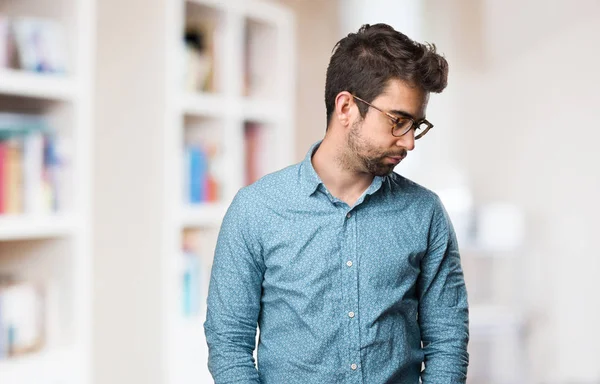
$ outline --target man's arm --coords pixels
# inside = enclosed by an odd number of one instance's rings
[[[428,249],[421,262],[421,274],[418,281],[419,309],[419,321],[425,357],[425,369],[422,373],[422,384],[464,384],[466,380],[467,369],[469,358],[467,351],[467,346],[469,338],[468,321],[468,306],[466,289],[455,234],[450,221],[442,204],[439,200],[431,219]]]
[[[233,201],[223,221],[217,243],[211,275],[208,299],[207,316],[204,326],[209,351],[208,366],[216,384],[237,383],[247,384],[260,382],[253,356],[257,327],[257,321],[260,309],[261,288],[264,270],[260,255],[260,249],[251,222],[247,220],[248,200],[242,198],[241,191]]]

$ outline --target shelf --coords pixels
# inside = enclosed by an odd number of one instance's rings
[[[217,117],[222,116],[227,112],[229,103],[227,101],[223,96],[217,94],[197,93],[185,93],[181,99],[181,113],[191,116],[210,116]]]
[[[182,227],[187,228],[207,226],[219,226],[225,214],[228,205],[224,203],[203,203],[196,205],[189,205],[183,208],[181,219]]]
[[[76,95],[76,82],[72,79],[66,76],[36,73],[9,69],[0,69],[0,94],[64,101],[69,101],[75,99]]]
[[[242,116],[246,121],[269,122],[276,122],[286,116],[285,115],[284,105],[279,102],[255,98],[245,98],[242,103]]]
[[[42,383],[47,384],[75,384],[78,375],[76,373],[77,367],[82,366],[78,362],[77,356],[72,349],[61,349],[53,351],[43,351],[29,356],[25,356],[3,360],[0,360],[0,383],[5,384],[38,384]]]
[[[283,104],[279,102],[265,99],[253,98],[243,98],[230,99],[218,94],[196,93],[185,93],[180,100],[180,105],[181,113],[189,116],[212,117],[234,116],[248,121],[269,122],[276,122],[284,118],[286,113]]]
[[[231,5],[226,2],[225,3],[221,0],[185,0],[186,3],[193,4],[210,7],[217,9],[225,10],[231,7]]]
[[[5,216],[0,216],[0,241],[13,240],[35,239],[68,236],[74,232],[76,227],[74,219],[67,215],[51,215],[39,216],[17,215],[7,215]]]

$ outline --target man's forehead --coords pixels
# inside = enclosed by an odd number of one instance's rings
[[[386,104],[381,106],[386,108],[393,113],[395,112],[401,115],[409,115],[415,118],[423,118],[424,116],[429,98],[429,93],[420,88],[399,80],[391,80],[388,84],[380,96],[376,98],[383,104]]]

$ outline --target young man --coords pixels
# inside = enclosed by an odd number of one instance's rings
[[[324,139],[312,146],[303,162],[269,175],[239,191],[225,217],[218,240],[210,284],[205,330],[209,349],[209,367],[216,384],[233,383],[293,384],[367,383],[432,384],[465,383],[468,361],[468,308],[466,290],[455,236],[449,219],[437,195],[392,171],[415,146],[415,142],[433,126],[424,118],[430,92],[441,92],[447,84],[447,63],[432,46],[419,44],[384,24],[363,27],[338,42],[327,71],[325,97],[327,112],[327,129]],[[260,328],[257,370],[253,357],[257,324]]]

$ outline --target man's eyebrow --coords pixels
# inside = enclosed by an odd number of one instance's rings
[[[416,121],[419,121],[425,119],[425,117],[424,117],[420,119],[415,118],[413,115],[405,111],[399,110],[390,110],[389,113],[403,117],[407,117],[411,118]]]

